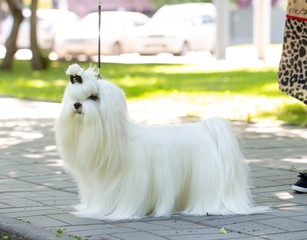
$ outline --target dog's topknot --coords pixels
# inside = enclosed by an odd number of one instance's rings
[[[72,64],[74,65],[70,65],[67,70],[66,73],[68,75],[80,75],[85,71],[77,64]]]
[[[82,83],[82,77],[80,76],[84,71],[78,64],[74,64],[70,66],[69,67],[66,72],[67,75],[70,75],[70,80],[72,84],[77,83],[75,82]]]

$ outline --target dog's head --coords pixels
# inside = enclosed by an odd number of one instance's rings
[[[96,111],[100,104],[100,98],[99,83],[96,77],[95,72],[91,68],[86,70],[82,69],[78,64],[73,64],[67,69],[66,73],[69,77],[70,81],[65,91],[63,101],[64,107],[67,107],[66,111],[70,112],[72,115],[79,116],[83,116],[88,109],[93,109],[90,111]]]
[[[103,80],[97,80],[97,75],[92,68],[85,70],[81,68],[78,64],[73,64],[67,69],[66,73],[69,77],[69,82],[64,93],[62,115],[64,117],[69,121],[73,121],[76,119],[80,119],[90,121],[99,121],[108,122],[117,121],[124,118],[125,119],[129,118],[127,108],[125,97],[122,90],[110,82]]]

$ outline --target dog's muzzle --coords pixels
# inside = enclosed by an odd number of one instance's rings
[[[77,113],[82,113],[82,104],[80,102],[76,102],[75,104],[74,102],[74,107]]]

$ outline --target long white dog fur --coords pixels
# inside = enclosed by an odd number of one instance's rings
[[[66,167],[75,179],[79,190],[81,204],[76,207],[78,216],[91,218],[115,220],[136,218],[147,216],[168,216],[173,213],[179,213],[191,215],[204,215],[247,214],[263,212],[268,208],[254,206],[249,189],[249,171],[241,152],[237,141],[227,121],[219,118],[211,118],[199,123],[171,126],[152,127],[135,124],[130,120],[124,93],[115,85],[105,80],[97,80],[96,75],[93,69],[83,70],[79,65],[75,64],[69,67],[66,73],[70,75],[71,81],[66,88],[62,104],[62,109],[57,124],[56,135],[57,145]]]

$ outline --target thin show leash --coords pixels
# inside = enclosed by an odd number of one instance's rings
[[[100,70],[101,64],[100,54],[101,50],[100,48],[101,42],[101,10],[102,0],[98,0],[98,21],[99,19],[98,28],[99,28],[98,31],[98,77],[97,75],[98,80],[101,79],[101,74]]]

